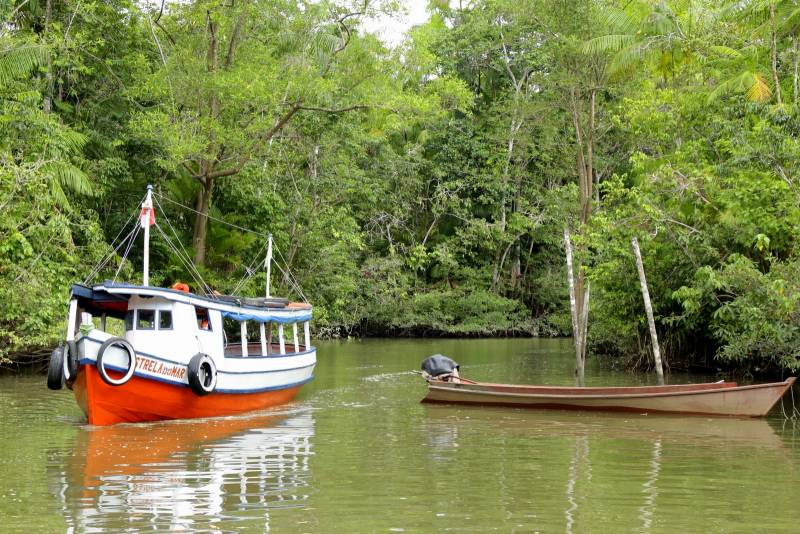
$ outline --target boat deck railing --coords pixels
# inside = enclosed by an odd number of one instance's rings
[[[242,343],[231,343],[226,346],[224,350],[224,356],[226,357],[275,357],[297,355],[309,352],[314,349],[313,345],[308,347],[303,344],[286,343],[282,352],[280,343],[271,343],[264,346],[259,342],[251,342],[247,344],[247,355],[243,356]],[[261,350],[266,348],[266,354]]]

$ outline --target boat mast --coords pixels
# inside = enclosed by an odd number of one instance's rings
[[[270,298],[270,291],[271,269],[271,263],[273,251],[272,244],[272,236],[271,232],[268,236],[268,243],[267,254],[265,258],[266,280],[266,298]]]
[[[143,270],[143,286],[149,286],[149,247],[150,227],[154,219],[152,199],[152,185],[148,185],[146,198],[142,205],[142,209],[140,217],[140,223],[144,230]]]

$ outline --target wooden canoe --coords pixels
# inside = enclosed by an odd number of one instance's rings
[[[796,377],[790,377],[782,382],[742,386],[732,382],[655,386],[615,387],[559,387],[484,383],[465,380],[458,382],[447,382],[433,379],[428,381],[428,392],[422,402],[502,406],[544,409],[569,409],[636,412],[641,413],[664,413],[760,417],[765,416],[784,394],[795,383]]]

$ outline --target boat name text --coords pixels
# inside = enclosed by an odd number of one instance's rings
[[[173,378],[182,379],[185,377],[186,370],[183,366],[166,364],[161,362],[140,356],[137,359],[137,371],[147,371],[156,374]]]

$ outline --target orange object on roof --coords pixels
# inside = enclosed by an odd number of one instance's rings
[[[177,282],[171,286],[171,288],[180,291],[186,292],[190,292],[190,288],[188,284],[180,282]]]

